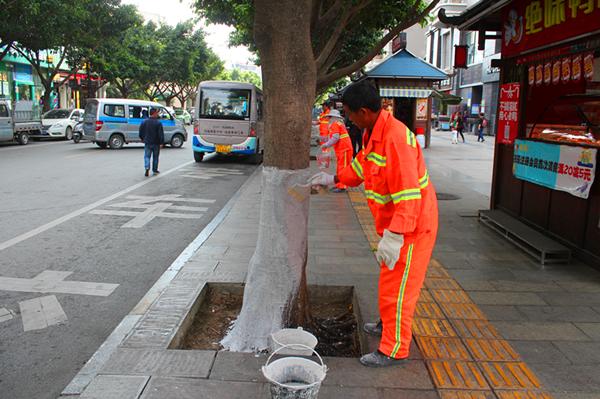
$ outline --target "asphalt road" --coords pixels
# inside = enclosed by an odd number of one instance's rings
[[[130,145],[121,150],[102,150],[88,142],[40,142],[25,146],[0,146],[0,397],[15,399],[55,399],[119,322],[137,303],[172,262],[216,214],[256,168],[247,160],[240,158],[208,157],[200,164],[194,163],[189,141],[182,149],[163,149],[160,156],[160,176],[143,176],[143,146]],[[67,284],[63,281],[73,281],[119,285]]]

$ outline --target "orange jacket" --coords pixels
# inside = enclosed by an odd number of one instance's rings
[[[329,136],[328,129],[328,123],[329,121],[325,117],[329,112],[328,108],[327,110],[324,109],[322,113],[319,116],[319,126],[320,136],[328,137]]]
[[[397,120],[386,111],[381,112],[371,133],[363,136],[363,148],[349,166],[338,174],[339,181],[350,186],[358,186],[364,181],[366,195],[370,209],[375,219],[376,232],[381,236],[386,228],[392,232],[404,234],[406,239],[413,239],[421,233],[428,233],[437,229],[437,201],[434,188],[430,181],[421,149],[417,143],[415,135],[401,122]]]
[[[352,151],[352,143],[346,128],[344,124],[339,121],[335,120],[330,122],[328,126],[329,130],[329,139],[335,134],[339,134],[339,141],[332,146],[336,154],[341,153],[345,151]],[[351,158],[351,155],[348,157]]]

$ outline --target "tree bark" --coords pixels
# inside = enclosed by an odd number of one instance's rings
[[[308,219],[310,188],[308,184],[310,155],[311,108],[316,94],[316,67],[312,50],[310,29],[312,0],[256,0],[254,26],[255,40],[262,62],[263,86],[265,97],[265,150],[260,220],[257,246],[249,266],[242,310],[232,329],[221,343],[225,348],[235,351],[263,350],[267,348],[269,335],[283,327],[311,323],[306,283],[306,268],[308,241]]]

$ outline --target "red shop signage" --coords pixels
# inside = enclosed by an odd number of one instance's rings
[[[598,30],[600,29],[600,1],[594,0],[515,0],[505,9],[503,17],[504,21],[503,28],[502,53],[503,57],[516,55],[522,52]]]
[[[511,144],[512,145],[518,134],[519,111],[520,83],[508,83],[500,86],[500,92],[498,118],[498,122],[496,138],[498,143],[507,144]]]

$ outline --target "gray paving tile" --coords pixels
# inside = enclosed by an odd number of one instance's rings
[[[556,283],[564,290],[568,292],[572,292],[579,293],[583,292],[590,293],[600,293],[600,281],[585,281],[581,282],[557,281]]]
[[[476,304],[485,305],[546,305],[546,302],[540,298],[537,294],[533,293],[511,292],[490,292],[480,291],[470,293],[471,298]]]
[[[465,280],[463,281],[459,281],[459,285],[466,291],[469,291],[469,295],[473,291],[489,291],[494,290],[494,286],[492,286],[491,282],[484,280]],[[453,272],[449,271],[452,276]]]
[[[329,370],[323,385],[337,385],[357,387],[393,388],[416,389],[433,389],[432,383],[423,361],[417,360],[409,361],[406,365],[382,369],[378,369],[366,368],[359,363],[358,359],[352,358],[324,358]]]
[[[527,319],[517,308],[516,306],[504,305],[478,305],[485,315],[489,321],[526,321]]]
[[[564,291],[564,289],[556,283],[552,281],[546,282],[524,281],[517,281],[513,280],[511,281],[498,280],[490,282],[496,290],[501,291],[531,292],[547,292]]]
[[[319,391],[318,398],[321,399],[367,399],[365,398],[373,399],[377,399],[380,397],[377,389],[373,388],[351,388],[336,386],[332,386],[322,385]]]
[[[269,389],[267,384],[263,384],[242,382],[220,381],[197,379],[175,378],[156,377],[151,379],[140,399],[215,399],[268,398]]]
[[[575,364],[595,364],[600,367],[600,342],[576,342],[558,341],[553,343],[569,360]]]
[[[149,380],[149,376],[132,376],[110,375],[99,375],[94,379],[80,396],[81,399],[137,399],[143,390]]]
[[[102,374],[136,375],[161,376],[207,378],[215,357],[215,351],[185,350],[156,350],[119,348],[113,354],[101,371]]]
[[[257,355],[250,353],[239,353],[224,351],[219,351],[217,355],[210,373],[209,379],[213,380],[251,382],[267,382],[262,373],[260,368],[267,362],[267,356],[263,355]]]
[[[600,296],[596,293],[568,293],[564,292],[562,293],[559,292],[555,293],[538,293],[549,305],[564,306],[600,306]]]
[[[514,322],[498,321],[493,324],[504,338],[511,340],[527,340],[552,341],[556,340],[579,341],[583,341],[588,340],[588,337],[572,323],[556,322]]]
[[[461,283],[464,281],[475,280],[494,281],[492,280],[507,280],[516,279],[512,272],[508,270],[494,269],[481,269],[473,268],[472,270],[468,270],[462,269],[458,270],[452,270],[452,276],[456,279]]]
[[[514,341],[508,341],[513,348],[522,358],[526,364],[535,363],[561,364],[566,365],[570,365],[571,363],[567,357],[550,341]]]
[[[589,337],[594,340],[600,341],[600,323],[575,323],[576,326],[581,330]]]
[[[390,389],[383,389],[381,395],[381,399],[439,399],[439,395],[436,391],[414,390]]]
[[[591,307],[577,306],[518,306],[519,311],[526,315],[527,319],[534,321],[555,321],[578,322],[595,322],[600,323],[600,313],[596,312]]]
[[[530,366],[542,383],[542,386],[547,390],[553,392],[562,392],[566,391],[586,393],[595,393],[597,396],[600,391],[600,375],[597,365],[571,365],[567,367],[557,364],[548,364],[540,363],[538,364],[531,364]],[[555,394],[555,398],[563,398],[562,394]]]
[[[599,397],[597,392],[592,393],[588,392],[569,392],[562,391],[558,392],[549,392],[552,396],[553,398],[562,399],[598,399],[598,396]]]

